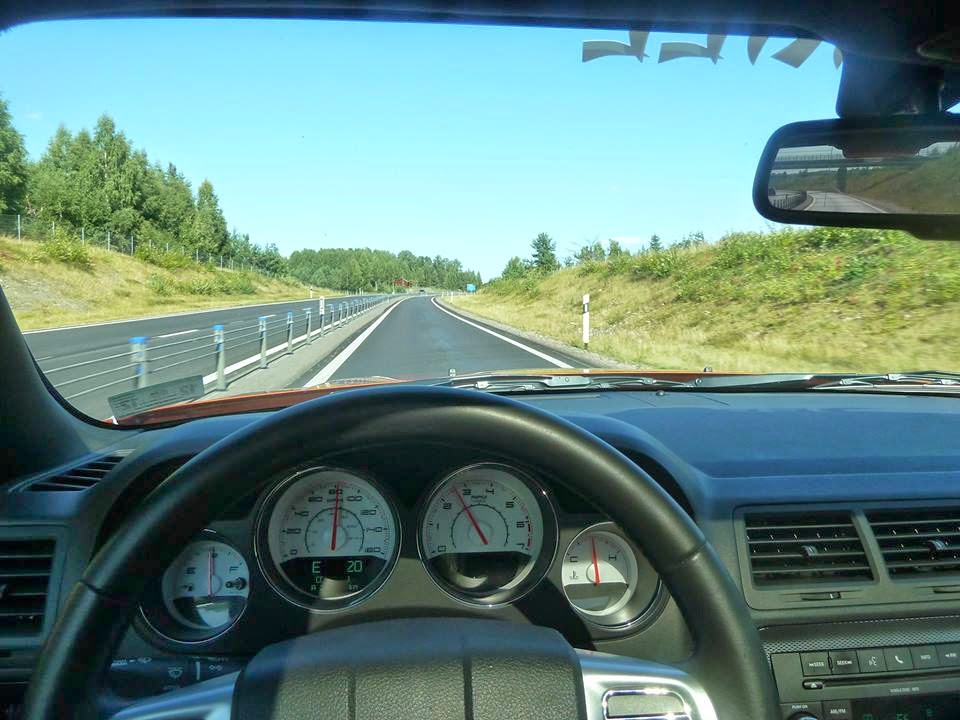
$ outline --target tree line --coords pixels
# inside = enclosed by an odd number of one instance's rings
[[[510,258],[498,279],[512,281],[546,276],[561,269],[561,268],[610,262],[615,263],[651,254],[656,255],[666,250],[658,234],[653,234],[646,246],[632,253],[616,240],[609,239],[606,247],[598,240],[580,247],[572,256],[568,256],[561,262],[556,253],[556,243],[548,233],[540,233],[531,241],[531,255],[528,259],[517,256]],[[702,232],[695,232],[689,234],[682,239],[670,245],[670,249],[683,249],[702,246],[706,241]]]
[[[192,255],[198,251],[207,257],[221,255],[272,275],[284,272],[284,261],[275,245],[256,245],[247,235],[229,230],[212,183],[205,179],[194,192],[188,180],[171,163],[165,167],[150,161],[145,151],[136,148],[108,115],[101,115],[91,132],[85,129],[72,133],[63,125],[57,130],[40,159],[33,163],[27,157],[22,137],[14,128],[6,102],[0,99],[0,213],[20,213],[26,221],[52,222],[66,233],[111,233],[118,244],[132,237],[157,248]]]
[[[331,248],[316,250],[309,249],[292,252],[288,262],[290,273],[302,281],[313,285],[338,289],[360,289],[366,291],[383,291],[395,286],[395,281],[404,281],[414,286],[449,289],[463,289],[468,284],[480,285],[481,279],[478,273],[463,268],[459,260],[437,257],[417,256],[408,250],[395,254],[389,251],[369,249],[339,249]]]
[[[290,275],[308,283],[337,290],[386,288],[402,278],[416,285],[453,289],[481,281],[478,274],[463,269],[459,261],[442,258],[418,257],[409,252],[394,253],[365,249],[302,250],[285,259],[274,244],[256,244],[248,234],[230,230],[212,183],[206,179],[195,190],[175,165],[151,162],[145,150],[137,149],[107,114],[100,117],[91,132],[85,129],[73,133],[61,125],[38,161],[29,161],[22,136],[14,127],[6,101],[0,97],[0,214],[20,214],[25,220],[51,223],[63,232],[77,237],[82,227],[87,237],[110,231],[118,244],[135,237],[138,245],[187,255],[220,256],[271,275]]]

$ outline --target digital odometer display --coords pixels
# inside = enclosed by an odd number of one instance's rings
[[[258,538],[261,560],[265,555],[270,561],[261,563],[272,585],[282,594],[295,603],[314,609],[337,609],[355,603],[372,593],[383,583],[396,560],[398,549],[398,523],[393,508],[372,482],[347,471],[332,469],[314,469],[299,474],[280,484],[269,496],[262,510]]]
[[[525,475],[511,468],[495,464],[479,464],[457,471],[442,482],[433,492],[423,511],[420,529],[421,553],[429,571],[441,587],[459,599],[482,604],[499,604],[517,599],[539,581],[553,556],[556,544],[556,520],[545,493]]]

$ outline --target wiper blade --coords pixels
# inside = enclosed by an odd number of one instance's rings
[[[956,373],[937,371],[914,371],[916,372],[895,373],[868,375],[864,374],[841,378],[830,382],[819,383],[812,389],[826,389],[842,387],[850,388],[867,386],[872,387],[896,385],[935,386],[960,386],[960,373]]]
[[[437,384],[453,387],[475,389],[494,393],[517,392],[531,392],[549,390],[618,389],[626,390],[676,388],[694,388],[695,384],[636,374],[596,375],[540,375],[490,374],[467,376],[448,380]]]
[[[702,391],[731,391],[738,392],[769,391],[773,392],[826,389],[853,389],[870,387],[876,389],[886,385],[925,387],[960,386],[960,373],[933,371],[918,371],[914,372],[878,374],[856,373],[812,373],[764,374],[756,375],[704,377],[698,378],[697,385]]]

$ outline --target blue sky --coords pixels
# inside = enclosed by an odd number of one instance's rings
[[[622,56],[581,63],[581,42],[588,39],[626,40],[626,32],[310,21],[230,21],[166,20],[43,23],[14,29],[0,37],[0,87],[32,157],[39,157],[59,123],[75,131],[92,125],[104,111],[153,160],[176,163],[196,187],[205,177],[212,180],[229,223],[262,243],[274,241],[285,255],[301,247],[374,247],[456,257],[488,278],[498,273],[511,255],[527,255],[530,241],[539,231],[552,234],[562,257],[590,240],[618,238],[637,249],[655,232],[667,243],[699,230],[711,241],[729,231],[767,227],[752,207],[750,191],[756,161],[770,132],[786,122],[835,116],[834,104],[840,73],[832,63],[832,48],[822,45],[799,70],[770,58],[788,41],[771,38],[754,67],[747,60],[746,37],[728,37],[716,66],[703,58],[655,62],[662,40],[705,40],[702,36],[651,35],[644,63]]]

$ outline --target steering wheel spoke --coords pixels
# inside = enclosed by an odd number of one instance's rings
[[[122,709],[111,716],[111,720],[230,720],[232,713],[234,692],[239,672],[235,672],[163,694],[142,699]]]
[[[617,717],[633,720],[717,720],[718,716],[707,692],[695,678],[682,670],[671,666],[615,655],[578,649],[576,652],[580,662],[585,695],[588,720],[612,720]]]

